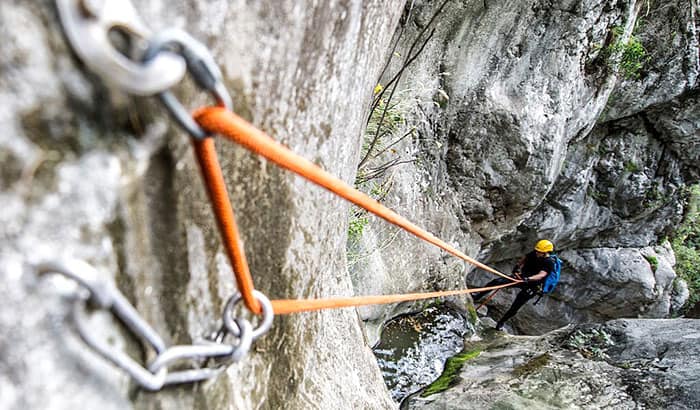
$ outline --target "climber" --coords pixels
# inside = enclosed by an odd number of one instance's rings
[[[554,271],[554,260],[550,256],[554,249],[553,243],[548,240],[542,239],[536,243],[533,251],[523,256],[520,260],[514,267],[512,272],[515,278],[523,280],[523,282],[515,286],[521,289],[508,311],[503,316],[497,323],[496,329],[501,330],[505,322],[517,314],[519,309],[535,296],[541,292],[541,288],[543,281],[548,275]],[[508,280],[504,278],[498,278],[485,285],[485,287],[493,286],[508,283]],[[488,293],[489,291],[473,293],[472,298],[476,302]]]

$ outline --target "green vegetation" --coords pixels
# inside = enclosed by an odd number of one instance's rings
[[[470,304],[467,308],[468,315],[468,319],[471,324],[474,325],[479,321],[477,312],[474,306]]]
[[[630,173],[635,173],[641,170],[639,166],[636,162],[629,160],[624,163],[624,170]]]
[[[448,359],[445,365],[443,372],[440,377],[424,389],[420,397],[426,397],[446,390],[456,382],[459,372],[465,362],[479,356],[481,349],[474,349],[469,351],[460,353]]]
[[[606,192],[600,191],[589,185],[587,189],[587,194],[594,200],[598,203],[600,204],[604,204],[608,202],[609,198],[609,194]]]
[[[682,223],[675,233],[675,237],[671,241],[671,245],[674,251],[676,258],[675,270],[678,276],[687,282],[690,294],[689,298],[685,305],[683,310],[687,310],[700,301],[700,212],[699,208],[700,200],[700,185],[696,185],[689,190],[688,199],[688,208],[684,219]]]
[[[566,344],[566,347],[577,350],[585,357],[591,359],[607,359],[608,357],[606,352],[608,348],[615,345],[615,344],[610,335],[604,329],[592,329],[587,332],[579,329],[570,336]]]
[[[647,207],[653,207],[662,203],[669,198],[664,198],[663,189],[657,181],[654,181],[648,190],[646,191],[644,200],[643,200]]]
[[[394,148],[401,140],[413,134],[413,128],[398,139],[391,140],[399,129],[405,128],[405,121],[403,112],[406,107],[401,107],[400,103],[391,103],[389,99],[378,95],[375,106],[372,110],[367,124],[361,152],[361,160],[359,164],[354,184],[357,189],[364,192],[377,201],[383,201],[390,192],[393,181],[392,176],[386,177],[387,170],[392,167],[408,161],[402,161],[399,154]],[[348,233],[349,242],[356,243],[361,236],[364,229],[368,223],[367,211],[356,206],[352,206],[351,210]],[[371,161],[375,159],[389,152],[393,158],[379,165],[374,165]],[[384,90],[379,83],[375,88],[375,94]]]
[[[402,25],[392,51],[379,76],[384,83],[377,83],[373,90],[373,97],[362,144],[355,182],[355,187],[381,202],[389,193],[392,183],[391,173],[387,173],[392,167],[417,161],[412,154],[402,156],[399,144],[407,138],[415,136],[417,132],[416,126],[409,125],[407,118],[419,101],[410,95],[421,95],[413,90],[400,90],[398,86],[405,71],[421,54],[435,32],[433,24],[449,1],[444,0],[427,23],[413,40],[404,58],[395,50],[404,32],[404,25]],[[368,222],[366,212],[354,207],[351,214],[348,233],[349,243],[359,238]],[[392,66],[391,61],[395,57],[403,58],[397,71],[391,75],[387,70]],[[440,101],[446,101],[450,98],[443,89],[438,91]],[[407,22],[414,7],[411,7],[406,18]],[[378,185],[373,181],[382,181]]]
[[[373,138],[376,136],[379,141],[383,140],[385,136],[394,134],[401,126],[405,124],[405,117],[400,103],[388,101],[387,97],[378,98],[376,109],[372,110],[365,130],[366,136],[362,149],[362,158],[366,155]],[[380,151],[383,147],[375,145],[376,151]]]
[[[383,200],[388,194],[390,190],[391,186],[391,179],[385,183],[379,184],[375,182],[372,182],[369,192],[369,195],[379,201]]]
[[[529,361],[518,366],[513,369],[514,376],[519,377],[525,376],[532,373],[545,366],[550,362],[551,357],[548,352],[543,354],[535,357]]]
[[[354,205],[351,206],[348,230],[348,240],[351,242],[356,243],[362,235],[364,228],[369,224],[368,212]],[[355,188],[367,193],[369,196],[378,201],[383,201],[390,191],[393,181],[391,178],[386,178],[380,183],[372,181],[366,181],[360,185],[356,180]]]
[[[357,242],[362,235],[363,230],[368,224],[369,220],[366,213],[359,213],[351,210],[351,213],[348,230],[348,240],[353,242]]]
[[[637,37],[631,35],[625,42],[622,38],[624,35],[624,28],[620,26],[615,26],[612,31],[612,43],[603,51],[610,67],[620,72],[625,79],[638,79],[642,68],[649,59],[647,52]]]
[[[359,188],[368,182],[375,180],[381,180],[391,168],[401,164],[413,162],[415,158],[406,158],[398,148],[399,144],[404,140],[416,134],[416,128],[407,124],[406,115],[410,110],[411,104],[415,103],[415,99],[405,96],[413,90],[405,90],[404,92],[392,93],[387,97],[377,96],[368,120],[363,141],[355,184]]]
[[[656,256],[652,255],[644,255],[645,259],[648,261],[653,272],[657,272],[656,271],[658,268],[658,260]]]

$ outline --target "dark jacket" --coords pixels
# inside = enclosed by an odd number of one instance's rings
[[[534,250],[525,256],[524,263],[521,270],[521,277],[529,277],[533,276],[537,274],[541,271],[546,271],[549,275],[554,269],[554,262],[551,257],[538,258]],[[538,281],[533,284],[538,285],[543,281]]]

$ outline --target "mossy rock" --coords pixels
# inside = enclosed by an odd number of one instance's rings
[[[474,358],[480,355],[482,351],[479,347],[468,351],[464,351],[448,359],[445,365],[443,372],[440,377],[424,389],[420,397],[427,397],[431,395],[445,391],[457,382],[459,372],[465,362]]]
[[[526,376],[533,373],[546,366],[550,362],[551,358],[548,352],[540,355],[536,356],[530,360],[518,366],[513,369],[513,375],[517,377],[521,377]]]

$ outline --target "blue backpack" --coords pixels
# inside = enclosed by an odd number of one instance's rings
[[[553,260],[554,267],[553,271],[547,275],[544,281],[542,291],[543,294],[548,294],[552,292],[558,283],[560,276],[562,264],[561,260],[555,253],[549,257]]]

